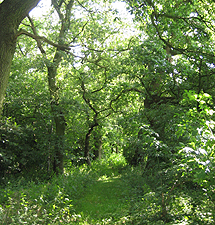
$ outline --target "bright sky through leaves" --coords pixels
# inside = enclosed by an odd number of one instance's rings
[[[46,13],[49,9],[49,8],[51,5],[51,0],[44,0],[40,1],[40,2],[37,7],[36,7],[30,12],[30,16],[36,17],[40,17],[45,14],[46,14]]]
[[[134,16],[129,13],[126,9],[126,3],[124,2],[119,1],[117,2],[112,3],[113,9],[116,9],[119,13],[116,17],[120,18],[121,22],[122,20],[124,24],[127,24],[127,28],[126,29],[125,27],[123,32],[125,37],[133,36],[135,34],[139,33],[135,27],[134,23],[133,22],[133,18]],[[36,7],[30,12],[30,16],[33,17],[38,18],[43,16],[47,14],[47,13],[50,9],[51,4],[51,0],[41,0],[37,7]]]
[[[38,5],[38,6],[31,11],[30,16],[37,17],[39,17],[43,15],[48,11],[50,6],[51,6],[51,0],[42,0]],[[119,12],[121,17],[131,21],[133,17],[128,12],[126,9],[126,3],[124,2],[119,2],[121,1],[112,3],[113,7],[117,9]]]

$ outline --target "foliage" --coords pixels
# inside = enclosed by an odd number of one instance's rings
[[[56,15],[52,9],[50,15],[50,19],[45,18],[41,18],[37,21],[31,18],[26,19],[19,27],[27,32],[38,36],[43,34],[54,43],[71,45],[72,51],[67,53],[51,47],[45,43],[37,39],[36,41],[25,36],[20,36],[14,60],[4,108],[4,115],[6,118],[14,118],[16,124],[24,131],[27,126],[36,136],[37,148],[38,152],[26,148],[22,149],[22,154],[28,154],[35,155],[45,161],[42,167],[35,161],[30,161],[38,168],[48,168],[47,171],[51,170],[55,166],[49,166],[55,159],[56,150],[61,144],[56,144],[58,139],[55,134],[57,130],[56,123],[58,117],[64,117],[66,123],[65,142],[63,152],[69,158],[74,157],[75,150],[79,150],[79,155],[83,156],[85,145],[84,139],[88,132],[89,128],[94,126],[94,122],[98,120],[101,127],[105,117],[111,114],[110,100],[113,100],[107,97],[111,95],[109,83],[117,76],[110,73],[115,64],[109,60],[117,56],[128,43],[120,42],[122,33],[115,37],[116,31],[112,21],[120,28],[124,26],[121,21],[118,25],[114,19],[116,15],[116,11],[112,10],[109,3],[86,2],[80,3],[75,3],[72,10],[66,9],[67,13],[63,7],[70,7],[63,1],[57,12],[61,18],[56,18]],[[53,93],[52,87],[47,85],[47,80],[54,80],[55,94],[55,107],[53,107],[53,100],[50,100],[50,91]],[[96,150],[93,141],[96,138],[91,138],[89,145],[92,157]],[[59,67],[54,78],[50,79],[50,68]],[[65,16],[70,16],[73,23],[66,23],[70,20],[60,21]],[[109,49],[110,40],[116,43]],[[22,146],[19,136],[16,145]],[[8,137],[6,141],[13,143],[12,137]],[[64,32],[59,34],[60,26],[62,25]],[[35,50],[38,46],[41,51],[41,55]],[[81,10],[84,14],[81,17],[77,15]],[[13,149],[13,153],[15,156],[18,149]],[[102,5],[102,10],[95,10]],[[60,112],[52,113],[59,108]],[[59,127],[63,124],[61,120]],[[55,20],[54,24],[51,20]]]
[[[214,89],[214,3],[210,1],[167,1],[163,0],[151,1],[131,1],[126,1],[135,21],[131,28],[126,24],[126,19],[114,9],[111,1],[76,1],[72,6],[73,1],[53,1],[53,7],[46,18],[25,20],[20,27],[35,40],[20,35],[12,67],[10,80],[4,105],[3,118],[0,128],[0,165],[2,181],[0,200],[0,217],[5,224],[29,223],[33,224],[48,223],[112,224],[213,224],[215,212],[214,203],[214,128],[215,124],[214,111],[215,94]],[[56,177],[52,174],[55,166],[61,160],[64,164],[64,175]],[[129,32],[133,29],[137,29],[133,38]],[[41,53],[38,55],[37,46]]]
[[[168,152],[168,148],[159,139],[159,135],[152,130],[147,126],[140,127],[140,129],[137,135],[127,139],[127,144],[124,149],[123,152],[126,158],[130,165],[136,165],[140,164],[140,163],[146,167],[148,165],[152,163],[155,164],[159,163],[158,164],[162,163],[161,160],[162,159],[164,160],[166,156],[167,158]],[[149,161],[153,159],[152,158],[156,161],[153,162]],[[151,165],[149,165],[153,167],[155,166]]]
[[[74,211],[73,200],[82,194],[84,190],[83,186],[89,185],[90,182],[87,174],[82,176],[80,172],[73,171],[75,172],[72,174],[68,174],[65,176],[53,178],[50,182],[44,183],[39,183],[31,182],[23,178],[8,184],[6,189],[1,189],[1,208],[0,217],[3,224],[22,224],[26,223],[37,224],[49,223],[56,224],[60,223],[69,224],[77,220]]]
[[[194,186],[193,183],[184,182],[179,185],[168,183],[163,178],[169,174],[169,170],[166,174],[156,173],[155,171],[145,174],[141,166],[137,167],[126,166],[124,158],[120,155],[115,154],[111,159],[100,162],[93,162],[91,168],[84,166],[74,169],[67,170],[65,174],[51,179],[45,182],[34,182],[24,178],[15,180],[11,179],[5,188],[1,187],[0,202],[0,216],[3,224],[23,224],[27,222],[33,224],[40,224],[47,223],[57,224],[61,223],[68,224],[74,223],[83,224],[151,224],[149,223],[158,224],[213,224],[213,200],[209,197],[207,192],[199,186]],[[162,209],[162,203],[165,196],[168,212],[168,217],[163,218]],[[164,183],[161,187],[161,181]]]
[[[1,147],[1,174],[3,177],[7,174],[14,173],[28,173],[28,176],[34,176],[36,170],[39,175],[42,171],[47,173],[47,164],[49,153],[47,150],[48,143],[44,143],[44,133],[42,137],[38,130],[34,129],[31,127],[26,127],[19,125],[11,120],[7,119],[4,124],[2,124],[0,128],[1,142],[0,149]]]
[[[111,177],[120,175],[124,168],[127,164],[125,158],[120,154],[113,153],[109,156],[106,155],[102,160],[100,160],[93,162],[92,172],[94,170],[97,175],[98,176]]]

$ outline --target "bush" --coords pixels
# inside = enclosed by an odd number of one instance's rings
[[[145,168],[150,168],[154,169],[157,165],[166,167],[170,162],[171,153],[169,147],[159,140],[159,135],[147,126],[143,126],[136,137],[134,136],[128,139],[126,145],[123,150],[123,156],[124,154],[126,160],[129,164],[130,165],[136,166],[140,164]]]
[[[48,159],[50,152],[48,152],[48,143],[45,141],[50,139],[48,137],[46,139],[44,134],[40,131],[34,127],[26,126],[21,126],[12,120],[7,118],[0,126],[0,166],[1,176],[3,177],[7,174],[11,174],[23,172],[22,173],[28,172],[26,173],[30,176],[35,175],[43,171],[47,172],[47,165]]]

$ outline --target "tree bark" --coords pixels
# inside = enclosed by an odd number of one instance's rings
[[[100,129],[97,128],[93,135],[94,139],[94,149],[93,154],[94,152],[94,158],[92,159],[97,159],[97,157],[100,161],[102,157],[102,140],[101,127],[98,128]]]
[[[91,162],[89,152],[90,154],[90,137],[92,132],[95,127],[99,125],[96,119],[97,119],[97,115],[96,115],[93,122],[90,126],[85,138],[84,154],[85,159],[86,157],[87,163],[90,167],[91,166]]]
[[[64,138],[66,126],[66,123],[64,115],[62,108],[59,104],[59,99],[58,86],[56,82],[57,70],[60,61],[61,61],[58,50],[57,49],[52,65],[50,66],[47,65],[48,71],[48,80],[50,93],[52,114],[55,122],[56,131],[55,150],[54,155],[53,170],[56,174],[61,173],[63,173],[64,165]],[[53,63],[58,60],[57,66]]]
[[[0,118],[1,116],[2,110],[6,89],[8,83],[11,65],[13,57],[15,52],[16,46],[18,28],[22,20],[27,16],[31,9],[32,9],[37,5],[40,0],[4,0],[0,5]]]

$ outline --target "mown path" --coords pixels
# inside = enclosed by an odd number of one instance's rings
[[[109,179],[95,181],[93,184],[86,188],[86,192],[74,205],[77,214],[81,215],[82,219],[86,222],[82,224],[124,224],[127,219],[129,208],[129,201],[127,200],[124,185],[122,181],[119,177],[107,178]]]

